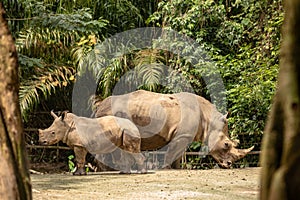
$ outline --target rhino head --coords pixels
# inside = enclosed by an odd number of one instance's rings
[[[234,162],[242,158],[248,154],[254,147],[254,146],[251,147],[247,149],[237,149],[236,147],[237,143],[231,140],[225,135],[220,135],[219,138],[219,140],[212,148],[210,152],[210,154],[218,163],[222,168],[230,168]]]
[[[254,146],[251,147],[247,149],[237,149],[236,147],[238,143],[237,142],[230,139],[228,135],[228,127],[227,114],[225,115],[214,119],[213,123],[211,123],[210,131],[207,133],[209,134],[207,138],[208,142],[209,153],[218,163],[220,167],[225,168],[230,168],[234,162],[242,158],[248,154],[254,147]]]
[[[50,145],[58,143],[60,141],[62,141],[70,127],[69,127],[68,123],[64,120],[66,118],[67,112],[63,112],[62,116],[58,117],[52,110],[51,113],[51,114],[54,118],[54,120],[52,124],[49,128],[42,130],[40,129],[38,130],[39,134],[39,143],[43,145]]]

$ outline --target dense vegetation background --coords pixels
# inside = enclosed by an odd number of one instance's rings
[[[40,128],[42,120],[37,122],[32,113],[52,110],[71,110],[72,89],[78,72],[87,64],[85,58],[89,59],[88,65],[93,68],[102,64],[96,46],[107,38],[121,32],[141,27],[159,27],[173,30],[186,35],[197,41],[217,67],[222,77],[226,90],[227,109],[231,112],[229,120],[231,137],[241,140],[241,147],[248,147],[253,143],[259,151],[266,118],[271,105],[271,100],[276,88],[276,82],[278,71],[280,39],[280,31],[283,20],[283,13],[282,1],[251,0],[156,0],[15,0],[4,0],[7,17],[19,54],[21,88],[19,97],[22,113],[26,126]],[[171,52],[151,48],[149,49],[138,49],[127,54],[122,54],[110,61],[110,65],[98,73],[99,83],[97,91],[102,98],[109,96],[120,77],[131,69],[136,68],[143,81],[139,88],[160,92],[169,92],[172,85],[176,84],[176,76],[163,77],[162,65],[146,65],[153,63],[160,63],[175,70],[187,79],[196,93],[209,99],[207,87],[201,76],[201,68],[194,68],[188,58],[180,55],[175,55]],[[167,80],[170,88],[159,84],[162,78]],[[28,142],[35,142],[33,135],[29,136]],[[199,60],[198,66],[205,65],[205,60]],[[188,48],[181,51],[189,51]]]

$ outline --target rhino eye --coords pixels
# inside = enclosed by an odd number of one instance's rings
[[[55,132],[53,131],[50,133],[53,135],[55,135]]]

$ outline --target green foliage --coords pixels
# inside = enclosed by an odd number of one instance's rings
[[[45,64],[42,60],[30,58],[20,54],[19,59],[20,65],[25,67],[20,69],[21,77],[21,84],[19,93],[20,105],[23,117],[25,117],[28,112],[38,104],[40,100],[40,96],[45,96],[43,97],[48,98],[51,94],[55,92],[56,88],[60,88],[65,87],[69,84],[73,82],[75,79],[74,75],[75,73],[73,68],[68,66],[61,66],[49,65]]]
[[[76,169],[76,164],[74,162],[75,156],[73,155],[69,155],[68,158],[68,167],[70,172],[74,173],[75,172],[77,168]],[[85,170],[87,172],[91,171],[90,170],[89,167],[86,167]]]
[[[138,27],[141,24],[143,24],[143,17],[141,16],[140,9],[135,5],[134,1],[124,0],[109,0],[105,1],[97,1],[96,5],[95,16],[105,16],[105,20],[106,19],[111,22],[110,27],[109,33],[113,33],[112,34],[120,32]]]
[[[83,73],[83,63],[88,61],[87,65],[101,65],[103,60],[99,51],[94,49],[95,44],[111,34],[134,28],[138,26],[143,26],[146,19],[156,8],[157,0],[146,1],[112,0],[107,1],[99,0],[94,1],[90,0],[80,0],[76,1],[60,0],[21,0],[15,1],[9,0],[5,0],[4,5],[7,11],[9,24],[16,40],[17,49],[19,53],[21,86],[20,91],[20,99],[23,116],[25,117],[28,112],[34,109],[42,99],[46,99],[51,95],[55,95],[56,88],[63,87],[67,85],[73,84],[74,76],[78,68],[80,73]],[[112,67],[118,68],[119,62],[123,58],[117,59],[113,62]],[[110,88],[114,84],[107,84],[108,82],[104,84],[106,88]],[[116,76],[112,76],[109,81],[113,83]]]
[[[199,149],[201,146],[201,142],[195,141],[193,142],[189,145],[189,149],[191,149],[193,151],[199,150]]]
[[[280,39],[280,30],[283,19],[283,14],[281,2],[279,1],[268,5],[263,2],[252,5],[248,5],[248,9],[254,11],[251,13],[247,13],[246,16],[251,18],[244,18],[241,23],[246,20],[253,26],[247,28],[254,31],[246,31],[248,37],[246,41],[252,40],[240,47],[236,54],[227,55],[218,60],[218,64],[220,68],[227,85],[227,98],[229,103],[228,107],[232,114],[230,120],[231,131],[232,135],[247,134],[252,135],[250,138],[246,137],[249,143],[259,143],[263,132],[268,111],[270,110],[272,99],[276,89],[276,82],[278,71]],[[253,17],[260,20],[255,21],[250,19]],[[267,7],[267,12],[260,13]],[[257,5],[256,10],[252,7]]]
[[[228,67],[224,72],[224,76],[228,82],[227,98],[229,103],[229,108],[231,115],[229,122],[231,125],[232,133],[233,135],[240,134],[262,134],[263,132],[266,117],[271,105],[271,101],[276,89],[276,77],[278,73],[278,64],[272,65],[271,66],[266,63],[259,63],[260,65],[258,69],[251,67],[255,61],[250,57],[246,58],[240,59],[233,58],[223,62],[222,63],[223,66],[225,62]]]
[[[108,21],[100,17],[96,19],[93,18],[92,8],[83,7],[69,4],[66,8],[61,6],[67,6],[66,2],[60,1],[58,5],[56,1],[45,1],[25,0],[13,1],[15,2],[8,1],[4,2],[9,13],[11,28],[16,38],[16,45],[19,53],[20,75],[21,84],[20,89],[20,103],[23,116],[26,118],[28,112],[35,108],[39,103],[41,99],[47,99],[50,95],[54,94],[57,89],[74,83],[76,70],[77,58],[73,61],[74,56],[72,56],[82,41],[86,37],[90,38],[93,36],[102,37],[105,31]],[[21,18],[16,20],[16,16]],[[16,14],[21,11],[22,14]]]
[[[74,162],[73,163],[73,159],[76,157],[73,155],[69,155],[68,158],[68,163],[69,171],[71,172],[75,172],[76,168],[76,166]]]
[[[276,89],[276,79],[278,72],[279,53],[280,41],[280,30],[283,19],[282,1],[276,1],[269,2],[265,1],[225,1],[177,0],[175,1],[163,1],[159,3],[158,9],[147,21],[148,24],[153,24],[165,28],[171,28],[179,32],[187,35],[199,42],[218,68],[222,76],[227,92],[228,109],[231,113],[229,120],[230,128],[230,133],[232,137],[251,141],[242,141],[242,147],[249,145],[246,143],[260,143],[261,135],[263,131],[268,111],[269,111],[272,97]],[[203,62],[200,70],[196,70],[195,73],[199,78],[203,72]],[[205,90],[200,90],[205,97]],[[244,135],[252,135],[251,139]],[[181,66],[185,59],[180,60]],[[202,86],[197,85],[197,88],[201,88]],[[203,85],[207,88],[210,86]]]
[[[108,22],[108,21],[101,18],[97,19],[98,20],[93,20],[92,15],[90,9],[86,8],[82,9],[78,9],[75,13],[59,14],[48,14],[37,19],[34,25],[40,27],[38,26],[46,27],[52,29],[56,29],[66,31],[73,31],[79,33],[95,33],[100,34],[104,31],[103,29],[107,26]]]
[[[259,144],[273,95],[276,89],[276,82],[278,71],[280,40],[280,30],[283,20],[283,14],[282,1],[251,0],[247,1],[235,0],[230,1],[194,0],[175,0],[169,1],[149,0],[106,0],[78,0],[74,1],[64,0],[3,0],[6,9],[9,25],[15,39],[19,55],[21,88],[20,89],[20,100],[23,116],[30,112],[43,100],[48,98],[61,88],[72,85],[75,79],[75,73],[82,74],[92,70],[99,83],[97,92],[104,98],[110,95],[117,83],[130,83],[128,90],[137,88],[166,93],[169,92],[192,91],[210,100],[215,99],[221,103],[224,97],[212,96],[211,90],[217,93],[219,85],[215,82],[208,83],[204,78],[211,79],[215,74],[220,73],[227,91],[226,95],[227,105],[216,105],[223,113],[227,108],[231,113],[229,120],[231,137],[241,139],[241,146],[249,146],[247,142]],[[180,50],[176,53],[156,48],[162,41],[158,39],[147,49],[134,48],[128,43],[134,50],[130,51],[123,51],[131,49],[125,45],[116,50],[114,57],[107,56],[110,49],[115,47],[113,41],[107,41],[107,46],[96,45],[113,34],[143,26],[154,26],[176,31],[189,37],[198,43],[200,49],[194,50],[191,45],[184,45],[181,41],[171,40],[165,42],[173,48]]]

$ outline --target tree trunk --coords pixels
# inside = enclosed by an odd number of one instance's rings
[[[269,199],[275,200],[298,199],[300,188],[300,11],[300,1],[294,0],[285,0],[285,19],[283,29],[283,40],[281,48],[281,52],[280,69],[278,83],[278,88],[267,124],[264,135],[262,147],[261,163],[262,167],[261,186],[261,191],[260,198],[264,200]]]
[[[0,198],[4,200],[27,199],[32,199],[31,190],[31,186],[28,168],[22,123],[18,99],[18,91],[19,85],[17,55],[12,36],[9,31],[7,23],[4,17],[5,11],[1,1],[0,4]]]

